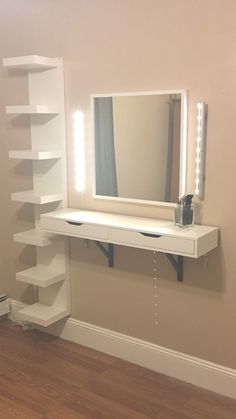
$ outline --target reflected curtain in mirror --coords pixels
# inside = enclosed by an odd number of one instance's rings
[[[106,97],[102,98],[95,98],[94,105],[95,139],[96,137],[95,148],[96,183],[96,191],[98,195],[118,196],[117,184],[115,152],[114,143],[113,114],[113,101],[111,97]]]

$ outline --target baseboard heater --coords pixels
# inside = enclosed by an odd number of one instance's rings
[[[10,311],[10,304],[9,300],[8,295],[4,293],[5,294],[0,294],[0,317],[5,315],[9,313]]]

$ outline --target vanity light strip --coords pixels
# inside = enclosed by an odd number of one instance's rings
[[[196,149],[196,159],[195,182],[195,194],[202,200],[204,196],[204,191],[205,169],[205,153],[206,127],[207,105],[203,102],[199,102],[197,105],[197,126]]]
[[[85,189],[85,144],[84,139],[85,135],[84,130],[84,114],[80,111],[78,111],[73,114],[73,128],[74,150],[74,167],[75,187],[78,192],[83,192]]]

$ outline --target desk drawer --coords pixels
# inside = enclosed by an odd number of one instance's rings
[[[153,250],[160,251],[167,253],[171,253],[179,255],[194,255],[194,241],[195,240],[169,236],[161,236],[145,233],[134,231],[125,230],[121,229],[111,228],[111,233],[110,241],[113,243],[122,244],[127,246],[136,247]]]
[[[108,241],[109,231],[108,226],[99,225],[95,224],[74,222],[70,220],[67,221],[63,219],[57,219],[42,217],[42,227],[47,230],[54,231],[58,234],[66,235],[75,237],[79,237],[91,239]]]

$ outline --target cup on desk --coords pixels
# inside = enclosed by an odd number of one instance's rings
[[[192,226],[194,221],[193,212],[192,199],[193,195],[191,194],[187,194],[180,198],[178,198],[178,202],[176,207],[175,210],[175,225],[180,226],[178,227],[185,228],[190,227]]]

